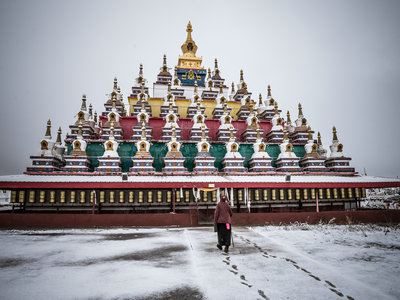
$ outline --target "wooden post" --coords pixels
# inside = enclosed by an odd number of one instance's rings
[[[315,192],[316,196],[316,212],[319,213],[319,204],[318,195],[318,191],[316,188],[316,194]]]
[[[176,190],[174,187],[173,192],[173,200],[172,198],[173,202],[172,205],[173,203],[173,212],[175,215],[175,202],[176,194]]]
[[[92,206],[92,214],[95,214],[95,209],[96,195],[95,190],[92,191],[93,195],[93,199],[92,203],[93,201]]]

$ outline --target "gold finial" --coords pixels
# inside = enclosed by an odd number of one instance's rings
[[[219,69],[218,68],[218,62],[216,57],[215,59],[215,70]]]
[[[118,85],[117,92],[120,93],[121,91],[121,90],[119,86]]]
[[[109,138],[114,137],[114,127],[110,127],[110,133]]]
[[[223,110],[225,114],[228,114],[228,108],[227,103],[224,103],[223,106]]]
[[[176,130],[174,125],[172,128],[172,137],[174,137],[175,139],[176,135]]]
[[[333,126],[333,141],[338,141],[336,128],[337,127]]]
[[[283,140],[287,140],[288,138],[287,132],[287,128],[285,125],[283,129],[284,137],[283,135]]]
[[[146,139],[146,126],[144,121],[142,124],[142,129],[141,127],[142,134],[141,135],[142,139]]]
[[[196,109],[198,113],[202,113],[201,112],[200,102],[197,102],[197,106]]]
[[[276,101],[275,101],[274,105],[275,109],[275,115],[278,115],[279,113],[278,109],[278,105]]]
[[[290,112],[288,110],[287,113],[287,124],[291,124]]]
[[[116,90],[114,91],[118,90],[117,81],[117,77],[114,78],[114,83],[113,90]]]
[[[303,116],[302,107],[300,102],[298,105],[299,117],[302,116]]]
[[[185,42],[181,47],[182,51],[184,55],[188,53],[190,53],[192,57],[193,56],[195,55],[197,50],[197,46],[193,40],[191,34],[192,30],[193,31],[191,24],[189,20],[186,31],[187,31],[187,38]]]
[[[250,104],[249,106],[250,114],[254,113],[253,112],[253,104]]]
[[[206,135],[205,126],[203,123],[201,130],[202,130],[202,139],[206,139]]]
[[[83,136],[82,129],[82,122],[80,122],[78,128],[78,135],[76,136],[81,136],[82,137]]]
[[[219,86],[219,94],[223,94],[223,88],[222,81]]]
[[[173,111],[173,104],[171,101],[169,104],[169,111]]]
[[[194,83],[194,94],[197,94],[197,86],[198,88],[197,79]]]
[[[211,70],[209,67],[208,70],[207,80],[210,80],[211,78]]]
[[[145,101],[142,101],[141,104],[141,110],[146,110]]]
[[[61,132],[61,127],[59,127],[56,141],[57,144],[61,144],[62,143],[61,138],[62,130]]]
[[[170,94],[171,90],[171,82],[168,82],[168,91]]]
[[[234,129],[233,125],[231,125],[230,130],[230,139],[234,139],[233,140],[235,139]]]
[[[322,145],[320,132],[318,132],[318,144],[321,145]]]
[[[91,103],[89,106],[89,114],[91,118],[93,116],[92,105]]]
[[[82,102],[81,109],[82,111],[86,111],[87,110],[86,105],[86,96],[84,93],[82,96]]]
[[[257,139],[261,139],[261,137],[260,128],[258,124],[257,125],[257,130],[256,128],[257,134]]]
[[[96,125],[97,121],[97,113],[95,110],[94,115],[94,122]]]
[[[163,60],[163,69],[162,67],[163,72],[167,72],[168,71],[167,67],[166,56],[164,53]]]
[[[309,141],[314,139],[313,138],[311,131],[311,127],[309,125],[307,129],[308,131],[308,139]]]
[[[242,84],[242,89],[246,90],[244,92],[245,95],[249,94],[248,93],[247,89],[247,85],[244,81]]]
[[[244,81],[243,76],[243,70],[240,70],[240,82],[243,82]]]
[[[267,97],[271,97],[271,88],[269,84],[268,86],[268,92]]]
[[[260,92],[259,97],[259,104],[261,107],[262,103],[262,95]]]
[[[48,137],[52,138],[51,137],[51,122],[50,118],[47,122],[47,127],[45,136]]]
[[[231,93],[234,94],[235,90],[234,83],[233,81],[232,83],[231,87],[232,85]]]
[[[143,78],[143,65],[141,64],[140,63],[139,76],[142,76]]]
[[[187,40],[192,40],[191,35],[192,30],[193,32],[192,26],[190,21],[189,20],[186,31],[188,32],[188,35]]]
[[[112,102],[112,109],[116,109],[116,104],[117,98],[116,100],[116,95],[113,95]]]

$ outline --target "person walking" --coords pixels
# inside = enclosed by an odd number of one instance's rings
[[[228,253],[231,240],[231,220],[232,212],[231,208],[227,202],[227,195],[222,195],[219,203],[218,203],[214,213],[214,224],[216,224],[218,236],[218,243],[217,245],[218,249],[222,250],[222,246],[224,246],[224,253]]]

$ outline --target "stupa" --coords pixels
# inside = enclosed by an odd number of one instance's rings
[[[325,159],[321,157],[319,153],[318,152],[318,145],[313,139],[311,128],[312,127],[308,126],[308,141],[306,145],[305,146],[306,153],[302,159],[300,160],[300,164],[304,171],[313,172],[327,172],[328,170],[325,166]]]
[[[282,143],[283,137],[283,125],[282,127],[283,122],[282,117],[281,119],[280,115],[277,102],[274,102],[274,109],[275,113],[273,118],[272,119],[272,125],[273,125],[270,131],[271,132],[267,132],[266,139],[268,143],[275,143],[277,144]]]
[[[354,168],[350,167],[350,162],[351,158],[347,157],[344,156],[343,151],[343,146],[339,141],[337,137],[336,127],[333,127],[333,138],[332,143],[330,146],[331,155],[326,159],[325,164],[327,168],[331,171],[338,172],[354,172]]]
[[[89,172],[90,161],[86,152],[87,144],[83,137],[82,132],[82,123],[78,127],[78,133],[75,139],[72,143],[72,150],[69,154],[64,156],[66,166],[62,169],[66,172]]]
[[[234,125],[231,125],[230,130],[230,136],[229,141],[225,144],[226,148],[226,153],[222,162],[223,167],[222,172],[227,173],[242,173],[247,171],[244,167],[244,160],[245,160],[239,152],[239,144],[236,142],[235,133],[233,126]]]
[[[171,135],[170,140],[167,144],[168,151],[164,159],[165,167],[163,168],[163,172],[168,173],[178,173],[187,172],[187,169],[183,166],[185,159],[180,151],[181,144],[177,139],[175,127],[173,126],[171,130]]]
[[[284,132],[283,141],[279,146],[280,150],[280,153],[278,157],[275,161],[276,166],[276,170],[279,172],[299,172],[302,170],[299,166],[299,162],[300,158],[296,156],[294,152],[292,150],[293,146],[289,141],[288,137],[287,130],[288,129],[284,128]]]
[[[201,139],[197,144],[197,149],[198,153],[194,159],[195,163],[195,166],[193,171],[197,173],[216,173],[218,170],[214,167],[214,163],[216,159],[216,158],[211,156],[209,150],[210,152],[210,145],[208,141],[206,128],[204,124],[201,128]]]
[[[260,129],[259,122],[259,120],[257,116],[257,111],[253,109],[253,105],[251,104],[250,103],[249,110],[249,114],[246,120],[246,130],[243,132],[242,136],[244,141],[253,143],[254,142],[258,139],[257,135],[263,136],[264,130]]]
[[[256,130],[256,140],[254,144],[253,143],[253,148],[254,152],[249,161],[250,168],[249,169],[250,172],[274,172],[275,170],[276,169],[272,167],[272,159],[269,155],[266,150],[267,147],[265,143],[263,142],[262,137],[262,132],[258,127]]]
[[[139,140],[135,143],[137,150],[136,155],[132,159],[133,163],[133,167],[129,168],[130,173],[153,173],[156,171],[152,165],[154,160],[150,153],[150,143],[148,140],[146,124],[142,123],[141,135]]]
[[[119,144],[114,136],[114,127],[110,127],[110,132],[108,136],[108,140],[104,144],[105,151],[102,156],[98,157],[99,165],[95,170],[96,172],[114,174],[121,174],[121,166],[120,168],[121,161],[120,157],[117,151]]]

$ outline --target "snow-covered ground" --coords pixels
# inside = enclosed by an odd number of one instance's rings
[[[298,224],[289,226],[239,227],[234,228],[234,246],[228,255],[216,249],[216,235],[211,228],[93,229],[55,230],[0,230],[0,299],[375,299],[400,299],[400,228],[365,225],[314,225]]]

